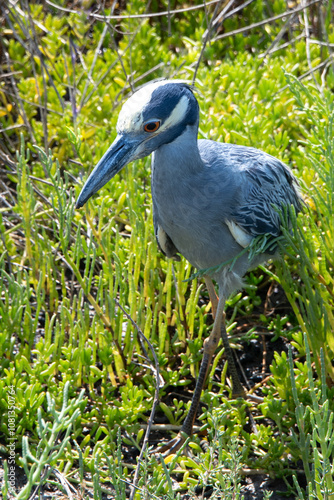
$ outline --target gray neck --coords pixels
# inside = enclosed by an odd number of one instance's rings
[[[152,166],[160,171],[168,169],[170,175],[182,176],[186,177],[203,169],[203,163],[199,154],[197,138],[198,124],[190,126],[188,125],[182,134],[173,141],[160,147],[154,152],[152,160]]]

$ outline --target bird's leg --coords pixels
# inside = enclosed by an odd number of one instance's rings
[[[237,370],[234,359],[232,350],[230,346],[229,341],[226,330],[225,319],[225,313],[224,311],[221,326],[221,335],[225,351],[225,355],[227,359],[228,363],[228,367],[229,373],[232,379],[232,398],[242,397],[246,397],[246,392],[241,383],[238,375]]]
[[[181,428],[179,435],[162,447],[157,450],[160,454],[166,452],[166,455],[176,452],[181,447],[185,440],[184,435],[191,436],[193,431],[193,427],[199,405],[201,394],[210,366],[213,355],[214,354],[220,339],[222,323],[222,318],[224,314],[224,307],[225,303],[224,300],[219,300],[217,308],[216,315],[212,331],[209,337],[204,342],[204,351],[199,373],[190,408]]]
[[[222,316],[221,331],[221,335],[225,351],[225,354],[228,362],[228,366],[229,372],[231,376],[233,385],[232,392],[233,397],[244,397],[246,393],[240,381],[237,371],[232,351],[229,342],[226,330],[225,319],[225,311]],[[211,279],[209,276],[204,276],[204,278],[209,295],[212,306],[212,314],[214,318],[215,318],[219,300],[215,291],[215,288]]]
[[[204,351],[199,373],[190,409],[180,431],[187,433],[187,435],[191,435],[202,391],[210,366],[212,358],[215,352],[219,342],[222,317],[224,313],[224,302],[222,301],[217,307],[216,317],[211,334],[204,342]]]
[[[218,297],[216,293],[215,288],[211,279],[209,276],[204,276],[204,278],[209,295],[212,307],[212,315],[215,320],[218,304]]]

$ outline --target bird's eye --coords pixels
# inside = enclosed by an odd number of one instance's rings
[[[151,121],[145,124],[144,127],[145,132],[154,132],[158,130],[160,126],[160,121],[158,120],[156,121]]]

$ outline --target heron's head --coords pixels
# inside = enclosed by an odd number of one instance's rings
[[[199,112],[197,100],[194,96],[190,86],[177,80],[164,80],[150,83],[142,87],[131,96],[124,104],[120,112],[117,124],[117,135],[113,143],[93,170],[85,184],[77,200],[76,207],[81,208],[89,198],[101,188],[127,164],[134,160],[147,156],[164,144],[172,142],[184,132],[186,128],[197,124]]]

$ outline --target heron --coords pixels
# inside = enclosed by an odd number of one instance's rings
[[[273,257],[273,251],[265,250],[250,257],[248,249],[255,238],[265,234],[274,239],[281,234],[282,230],[279,211],[292,204],[296,212],[301,211],[302,201],[297,180],[288,166],[278,159],[256,148],[198,138],[199,120],[199,106],[193,86],[179,80],[164,79],[147,83],[133,93],[123,105],[119,114],[116,129],[118,135],[91,173],[83,187],[76,203],[77,208],[81,207],[128,163],[152,154],[151,181],[154,232],[159,249],[169,258],[179,259],[181,253],[197,270],[202,270],[212,306],[214,322],[210,335],[205,339],[201,364],[190,407],[178,435],[160,450],[172,453],[181,447],[186,437],[192,435],[203,387],[218,343],[222,339],[232,383],[234,397],[245,397],[245,390],[239,379],[225,325],[225,302],[232,293],[242,288],[244,277],[248,270],[256,267]],[[219,288],[217,297],[213,280]]]

